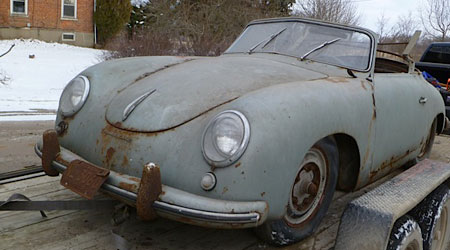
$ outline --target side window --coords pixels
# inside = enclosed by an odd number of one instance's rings
[[[21,14],[25,15],[27,14],[28,0],[11,0],[11,5],[10,10],[11,14]]]
[[[446,64],[450,64],[450,45],[448,46],[443,46],[445,45],[439,46],[435,45],[429,49],[425,55],[422,61],[426,62],[439,63]]]
[[[62,18],[68,18],[75,19],[76,17],[76,7],[77,1],[75,0],[62,0]]]

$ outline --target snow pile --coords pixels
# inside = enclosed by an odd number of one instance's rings
[[[15,45],[11,52],[0,58],[0,121],[9,120],[50,120],[55,119],[55,114],[58,107],[58,103],[60,95],[63,89],[68,82],[79,73],[86,68],[101,61],[100,57],[103,51],[55,43],[48,43],[35,40],[0,40],[0,54],[4,54],[14,43]]]
[[[149,2],[149,0],[131,0],[132,7],[133,6],[138,7],[138,8],[142,6],[143,6]]]

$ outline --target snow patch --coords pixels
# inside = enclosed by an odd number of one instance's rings
[[[64,87],[69,81],[86,68],[101,61],[102,50],[78,47],[64,44],[42,42],[37,40],[29,40],[18,39],[14,40],[0,40],[0,53],[7,51],[13,43],[15,46],[11,52],[0,58],[0,121],[9,120],[50,120],[55,119],[58,106],[59,98]],[[1,81],[2,77],[7,79],[4,85]],[[50,112],[41,112],[38,110],[46,110]]]
[[[281,231],[272,231],[271,234],[271,238],[276,241],[281,245],[287,245],[294,241],[293,240],[285,236],[283,232]]]
[[[400,239],[403,238],[403,240],[406,240],[411,233],[418,228],[418,225],[414,220],[408,219],[398,230],[394,235],[396,239]],[[397,246],[397,250],[399,250],[405,245],[403,241],[402,243]]]

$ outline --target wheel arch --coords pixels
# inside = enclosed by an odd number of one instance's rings
[[[333,134],[338,149],[339,159],[339,163],[337,188],[338,190],[349,191],[353,190],[356,186],[360,170],[360,157],[359,148],[356,140],[351,136],[343,133]]]

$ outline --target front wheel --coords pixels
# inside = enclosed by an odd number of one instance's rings
[[[271,244],[278,245],[287,245],[302,240],[309,236],[316,230],[325,214],[332,200],[337,180],[338,160],[338,153],[336,143],[332,137],[328,137],[320,140],[309,149],[300,165],[292,185],[289,200],[283,218],[267,222],[260,227],[256,229],[258,235],[265,241]]]

